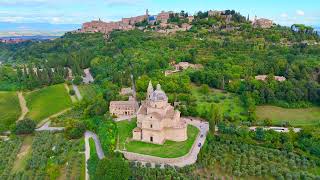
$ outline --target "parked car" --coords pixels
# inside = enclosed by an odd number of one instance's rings
[[[199,142],[198,147],[201,147],[201,143],[200,144]]]

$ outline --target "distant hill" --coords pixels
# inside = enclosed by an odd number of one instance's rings
[[[46,36],[60,36],[64,34],[66,32],[75,30],[80,28],[82,26],[79,24],[60,24],[40,23],[8,23],[0,22],[0,37],[15,36],[33,36],[37,35]]]
[[[0,37],[0,39],[15,39],[30,40],[42,40],[55,39],[61,37],[59,36],[46,36],[36,35],[34,36],[14,36]]]

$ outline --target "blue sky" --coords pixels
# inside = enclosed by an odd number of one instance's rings
[[[233,9],[240,12],[244,15],[248,15],[252,18],[255,16],[269,18],[282,25],[290,25],[294,23],[301,23],[311,25],[320,25],[320,0],[233,0],[0,0],[0,23],[25,23],[23,24],[34,23],[67,24],[80,24],[87,21],[100,18],[105,21],[113,21],[118,20],[122,17],[136,16],[144,13],[147,7],[151,14],[156,14],[162,10],[170,10],[177,11],[184,10],[192,14],[200,10],[205,11],[211,9],[220,10],[229,9]],[[0,31],[4,27],[0,26]]]

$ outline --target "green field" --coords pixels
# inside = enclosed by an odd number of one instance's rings
[[[0,131],[8,129],[10,125],[14,124],[17,119],[18,119],[21,112],[18,98],[16,92],[0,92]]]
[[[98,89],[98,87],[94,85],[79,85],[78,87],[81,95],[85,98],[85,97],[88,98],[93,98],[97,95]]]
[[[180,142],[166,141],[163,145],[159,145],[142,142],[134,141],[126,142],[127,139],[132,138],[132,131],[136,126],[136,122],[135,120],[131,121],[132,122],[126,121],[118,122],[117,124],[119,132],[119,149],[123,151],[124,145],[125,142],[125,147],[127,151],[132,152],[160,157],[165,158],[174,158],[183,156],[187,154],[190,150],[199,132],[199,131],[196,127],[189,125],[188,128],[188,138],[185,142]]]
[[[275,125],[279,125],[283,122],[286,121],[290,123],[290,125],[297,126],[308,126],[319,125],[320,123],[320,107],[315,107],[296,109],[289,109],[273,106],[258,106],[256,112],[258,119],[258,120],[262,121],[266,119],[270,119],[274,124]]]
[[[30,112],[26,115],[29,117],[39,122],[40,121],[52,115],[70,107],[72,103],[69,95],[63,84],[58,84],[60,85],[56,85],[43,88],[26,94],[25,96],[29,110]]]
[[[199,114],[205,114],[212,104],[217,105],[220,109],[223,115],[228,116],[231,118],[236,119],[234,120],[246,119],[246,117],[240,114],[246,110],[241,106],[239,97],[237,95],[225,92],[221,90],[210,88],[208,94],[204,94],[200,92],[200,87],[193,85],[192,86],[192,94],[196,99],[196,107]]]

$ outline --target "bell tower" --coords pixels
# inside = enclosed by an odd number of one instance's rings
[[[153,86],[151,81],[150,79],[147,91],[147,100],[150,100],[151,95],[153,92],[154,91]]]

